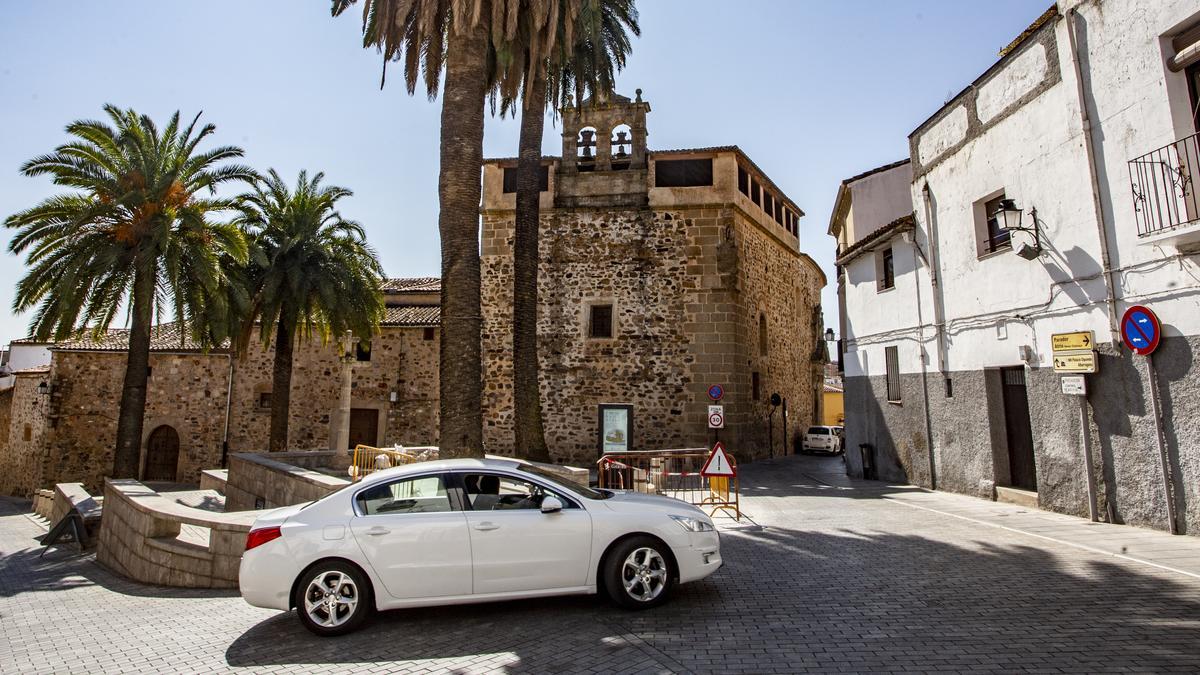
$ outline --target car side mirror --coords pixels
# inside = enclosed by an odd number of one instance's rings
[[[548,495],[542,499],[540,508],[542,513],[553,513],[561,511],[563,508],[562,502],[556,497]]]

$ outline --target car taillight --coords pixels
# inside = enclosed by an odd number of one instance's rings
[[[281,529],[278,525],[264,528],[253,530],[248,533],[245,549],[247,551],[278,538],[281,536]]]

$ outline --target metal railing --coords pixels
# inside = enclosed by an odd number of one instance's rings
[[[712,515],[723,512],[741,521],[738,479],[736,473],[736,461],[732,455],[727,455],[736,475],[730,478],[708,478],[700,473],[711,452],[707,448],[659,451],[639,451],[605,455],[597,461],[599,487],[669,496],[705,509]]]
[[[352,480],[357,481],[373,472],[407,464],[423,461],[419,456],[396,450],[378,448],[359,444],[355,448],[349,473]]]
[[[1128,162],[1138,236],[1149,236],[1200,220],[1200,205],[1195,188],[1196,177],[1200,170],[1200,133],[1179,140]]]

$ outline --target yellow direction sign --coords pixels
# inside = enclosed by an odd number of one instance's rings
[[[1058,352],[1053,354],[1053,364],[1055,372],[1078,373],[1096,373],[1096,352],[1089,350],[1079,350],[1067,352]]]
[[[1059,352],[1083,350],[1090,350],[1094,348],[1094,335],[1093,331],[1079,331],[1077,332],[1052,334],[1052,352]]]

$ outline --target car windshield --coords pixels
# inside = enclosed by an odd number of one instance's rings
[[[813,435],[829,435],[829,429],[822,427],[810,427],[807,433]]]
[[[529,464],[522,464],[518,467],[521,472],[529,473],[552,483],[557,486],[589,499],[598,500],[606,499],[612,496],[611,491],[595,489],[569,481],[563,481],[561,477],[551,472]]]

